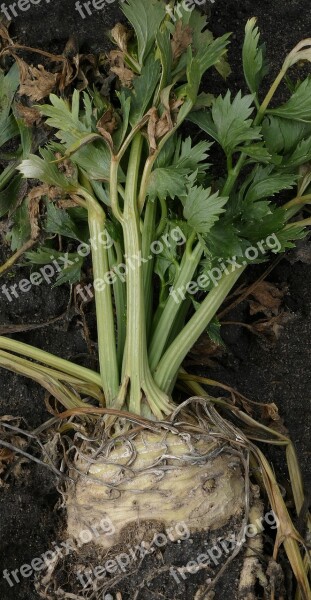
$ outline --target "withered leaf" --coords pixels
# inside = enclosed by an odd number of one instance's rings
[[[121,23],[117,23],[111,31],[111,36],[112,38],[117,44],[122,51],[125,52],[127,51],[127,43],[131,35],[131,34],[127,28],[122,24]]]
[[[76,86],[79,91],[83,91],[84,90],[88,87],[89,83],[89,81],[87,75],[88,70],[92,70],[91,69],[90,65],[89,67],[83,68],[80,67],[78,73]]]
[[[27,441],[7,428],[1,424],[6,422],[11,423],[18,427],[20,426],[20,418],[9,415],[5,415],[0,418],[0,437],[5,440],[13,446],[20,449],[24,448],[27,443]],[[15,452],[12,449],[0,446],[0,475],[5,472],[9,464],[12,463],[16,456]],[[21,468],[20,469],[22,463],[26,462],[26,458],[21,458],[13,470],[13,474],[17,476],[20,474]],[[2,483],[0,480],[0,486]]]
[[[74,208],[80,205],[77,199],[75,199],[75,196],[72,196],[71,199],[61,200],[57,202],[57,207],[63,209]]]
[[[131,87],[134,76],[134,74],[129,68],[125,66],[125,64],[122,52],[116,50],[110,52],[108,57],[109,59],[111,72],[117,75],[120,80],[121,84],[126,87]]]
[[[5,46],[9,45],[13,45],[13,40],[10,38],[8,28],[5,24],[4,22],[0,21],[0,36],[2,40],[5,44],[4,43]],[[6,24],[9,25],[9,23]]]
[[[28,208],[30,222],[31,232],[31,239],[35,241],[38,237],[40,232],[39,221],[39,207],[40,199],[37,197],[32,196],[34,197],[29,197]]]
[[[21,83],[19,91],[20,95],[25,95],[35,102],[42,100],[52,92],[57,85],[59,75],[56,73],[47,72],[43,65],[38,65],[38,67],[29,66],[26,62],[19,58],[17,60],[20,72]]]
[[[169,111],[165,111],[162,116],[158,121],[156,124],[156,139],[160,139],[173,128],[173,125],[170,113]]]
[[[76,172],[76,168],[74,164],[68,158],[64,158],[64,157],[61,153],[57,152],[56,151],[55,156],[55,157],[58,162],[58,170],[64,173],[69,179],[74,177]],[[82,143],[81,146],[79,147],[82,147]]]
[[[173,128],[172,120],[169,111],[164,111],[160,119],[156,107],[152,107],[148,112],[149,117],[147,131],[150,149],[151,153],[155,152],[157,148],[157,140],[161,139],[161,138]]]
[[[267,425],[275,431],[283,435],[288,436],[288,430],[285,425],[283,418],[279,415],[278,408],[275,403],[263,404],[261,408],[262,415],[262,419],[267,422]]]
[[[79,71],[79,59],[78,59],[74,69],[69,59],[68,61],[67,59],[63,65],[63,67],[62,71],[58,79],[58,87],[61,92],[63,92],[76,78]]]
[[[97,129],[100,133],[105,139],[107,141],[111,148],[113,148],[113,143],[112,134],[118,126],[118,122],[117,117],[115,112],[110,107],[103,115],[99,120],[96,125]]]
[[[31,200],[39,200],[46,195],[49,199],[53,200],[59,198],[60,193],[59,189],[53,186],[50,186],[46,184],[44,184],[36,186],[29,191],[28,196]]]
[[[208,334],[202,334],[202,335],[194,346],[189,354],[185,364],[193,366],[197,365],[201,365],[207,366],[211,368],[215,367],[217,363],[215,359],[217,359],[224,355],[225,351],[224,346],[218,344],[212,340]]]
[[[271,419],[274,421],[278,421],[280,420],[280,416],[279,414],[277,405],[274,403],[270,403],[268,404],[264,404],[262,408],[263,414],[265,418]]]
[[[260,312],[264,313],[268,317],[278,314],[285,294],[287,289],[280,289],[272,283],[265,281],[261,281],[256,287],[253,291],[251,295],[254,300],[249,300],[250,310],[250,314],[254,315]]]
[[[74,36],[70,36],[70,37],[64,49],[63,54],[66,58],[76,60],[76,57],[79,56],[79,50],[77,40]]]
[[[3,415],[1,416],[0,417],[0,428],[1,426],[1,422],[13,422],[15,421],[16,426],[19,426],[22,418],[11,415]]]
[[[147,129],[148,138],[150,147],[151,153],[155,152],[157,148],[156,137],[156,126],[158,119],[158,113],[156,108],[152,107],[149,111],[148,113],[149,117]]]
[[[15,107],[19,117],[23,120],[26,125],[26,126],[31,127],[34,125],[38,125],[38,124],[41,120],[41,116],[39,112],[36,108],[27,106],[19,102],[15,102]]]
[[[287,312],[282,312],[277,315],[269,318],[270,319],[261,320],[251,325],[250,328],[255,334],[265,337],[267,341],[274,343],[280,336],[281,331],[283,327],[287,322],[293,318],[291,314]]]
[[[174,33],[172,37],[171,45],[172,45],[173,60],[176,61],[192,43],[192,31],[190,26],[183,27],[182,20],[178,20]]]

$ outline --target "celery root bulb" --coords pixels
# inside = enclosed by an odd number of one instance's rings
[[[68,536],[81,544],[85,530],[97,531],[92,541],[104,548],[122,545],[122,534],[130,525],[133,532],[147,541],[145,535],[150,537],[150,527],[156,532],[172,527],[181,522],[185,523],[191,533],[215,530],[224,526],[233,518],[242,514],[245,500],[244,481],[240,459],[230,451],[230,447],[207,434],[193,435],[177,432],[143,430],[136,434],[128,435],[109,442],[103,453],[82,447],[75,460],[75,468],[72,473],[76,483],[67,489],[66,504],[68,515]],[[112,523],[114,533],[100,534],[99,523],[104,519]]]
[[[205,399],[193,398],[186,402],[192,405],[189,411],[177,410],[167,422],[155,422],[129,415],[114,424],[113,432],[100,421],[87,434],[85,429],[68,439],[69,447],[67,457],[70,479],[63,491],[67,517],[67,528],[64,535],[73,550],[68,556],[57,558],[38,582],[37,589],[42,598],[52,600],[63,599],[95,600],[124,598],[134,600],[148,596],[150,586],[155,596],[157,588],[161,598],[164,587],[167,598],[182,599],[184,587],[179,583],[191,575],[186,566],[209,552],[210,566],[197,562],[198,571],[193,582],[194,597],[198,600],[197,592],[208,581],[216,585],[231,551],[225,544],[219,556],[215,559],[215,548],[220,540],[238,539],[247,517],[248,476],[245,458],[240,442],[207,408]],[[166,573],[165,585],[160,577]]]

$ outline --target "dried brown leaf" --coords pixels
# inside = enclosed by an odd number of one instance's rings
[[[30,223],[31,231],[31,239],[35,241],[38,237],[40,232],[39,221],[39,200],[34,198],[30,199],[29,200],[28,207]]]
[[[18,57],[16,57],[20,72],[21,85],[19,91],[20,95],[25,95],[35,102],[42,100],[52,92],[57,85],[59,75],[56,73],[52,73],[46,70],[43,65],[38,65],[38,67],[34,67],[29,65],[24,61]]]
[[[162,116],[159,120],[156,125],[156,139],[160,139],[170,131],[173,127],[173,125],[171,117],[169,112],[165,111]]]
[[[176,25],[176,27],[171,41],[173,56],[173,60],[176,61],[192,43],[192,31],[190,26],[183,27],[182,20],[179,20]]]
[[[29,193],[28,192],[28,197],[31,198],[39,200],[43,197],[46,196],[51,200],[56,200],[60,199],[61,195],[62,195],[60,189],[54,186],[50,186],[46,184],[42,184],[31,189]]]
[[[192,349],[187,359],[186,364],[193,366],[198,365],[203,365],[212,368],[216,366],[216,363],[214,359],[220,358],[226,351],[225,347],[216,343],[210,338],[208,334],[203,334],[199,339]]]
[[[254,333],[264,336],[269,341],[274,343],[279,338],[284,325],[293,318],[291,314],[287,312],[282,312],[277,315],[270,318],[270,319],[259,321],[250,326]]]
[[[19,426],[22,418],[10,415],[3,415],[1,416],[0,417],[0,428],[1,426],[1,422],[6,422],[10,423],[15,421],[16,426]]]
[[[123,52],[127,52],[127,43],[130,37],[131,37],[131,33],[123,24],[119,23],[117,23],[111,31],[111,35],[112,39],[116,42],[119,47]]]
[[[264,404],[262,408],[263,414],[265,419],[270,419],[274,421],[278,421],[280,420],[280,416],[279,414],[277,405],[274,403],[270,403],[268,404]]]
[[[64,49],[63,54],[65,58],[72,59],[74,62],[79,54],[79,49],[78,45],[77,40],[74,36],[70,36],[70,37]]]
[[[285,294],[287,289],[280,289],[272,283],[265,281],[261,281],[256,287],[253,291],[251,296],[254,300],[249,300],[250,310],[251,316],[260,312],[264,313],[268,317],[278,314]]]
[[[115,112],[110,108],[102,116],[97,123],[96,127],[99,132],[109,144],[112,149],[113,147],[113,142],[112,135],[118,125],[118,120]]]
[[[58,201],[57,204],[58,207],[63,209],[74,208],[75,208],[80,205],[79,204],[78,201],[74,199],[74,197],[70,198],[72,199],[62,200]]]
[[[76,172],[76,169],[73,163],[68,159],[64,159],[63,155],[61,153],[57,152],[56,151],[55,156],[56,160],[59,161],[57,165],[58,166],[58,170],[65,174],[66,177],[70,179],[74,177]]]
[[[5,47],[10,46],[8,45],[13,45],[13,41],[10,37],[7,25],[8,25],[9,27],[10,23],[5,24],[3,21],[0,21],[0,37],[2,41],[2,45]]]
[[[84,90],[88,87],[89,83],[89,78],[88,80],[87,73],[88,69],[84,69],[80,67],[78,73],[77,77],[77,81],[76,86],[79,91],[83,91]],[[90,66],[89,69],[91,68]]]
[[[26,126],[31,127],[34,125],[38,125],[41,120],[41,116],[39,112],[36,108],[27,106],[19,102],[15,102],[15,107],[19,117],[23,120],[26,125]]]
[[[131,87],[134,76],[134,73],[129,68],[125,66],[125,64],[122,52],[116,50],[110,52],[108,57],[110,64],[110,68],[111,72],[117,75],[120,80],[121,84],[126,87]]]
[[[172,120],[169,111],[164,111],[163,115],[159,118],[157,110],[155,107],[152,107],[147,114],[149,115],[147,131],[150,149],[151,153],[155,152],[157,148],[157,141],[160,139],[173,128]]]
[[[149,142],[151,153],[155,152],[157,148],[156,135],[156,127],[158,119],[158,113],[156,108],[152,107],[149,111],[148,113],[149,117],[147,129],[148,138]]]
[[[5,415],[0,417],[0,434],[1,438],[17,448],[22,449],[27,445],[27,441],[7,428],[1,425],[3,423],[10,423],[18,428],[20,425],[21,419],[10,415]],[[16,456],[15,452],[12,449],[0,446],[0,475],[4,473],[7,469],[10,464],[15,460]],[[25,458],[18,462],[16,466],[13,470],[13,474],[17,477],[20,473],[21,466],[21,462],[26,462]],[[0,480],[0,484],[2,483]]]

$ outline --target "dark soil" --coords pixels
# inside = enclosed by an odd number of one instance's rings
[[[298,451],[307,491],[311,489],[310,457],[311,449],[310,440],[311,428],[310,405],[311,373],[310,365],[311,313],[311,254],[309,250],[309,257],[304,261],[291,262],[285,257],[269,277],[269,281],[288,286],[284,305],[293,317],[284,327],[279,338],[274,345],[268,346],[244,328],[232,325],[223,329],[228,352],[211,368],[205,368],[204,374],[231,385],[253,400],[276,403]],[[46,551],[59,536],[61,512],[53,510],[58,498],[53,474],[37,464],[23,464],[20,476],[10,478],[0,494],[2,543],[0,571],[18,569]],[[228,83],[234,88],[244,88],[240,58],[243,31],[247,17],[258,16],[263,38],[267,43],[271,67],[270,79],[275,75],[284,57],[301,38],[311,36],[311,14],[309,0],[288,0],[272,2],[268,0],[216,0],[212,5],[211,28],[215,34],[233,31],[229,58],[234,71]],[[107,47],[105,31],[120,17],[116,2],[82,20],[77,13],[74,0],[55,0],[50,4],[44,0],[16,19],[11,31],[22,43],[60,52],[71,33],[75,35],[85,50],[102,51]],[[69,299],[69,289],[41,285],[32,292],[22,295],[11,304],[0,292],[1,326],[41,323],[65,313]],[[50,417],[45,407],[44,393],[36,384],[1,369],[0,413],[23,417],[29,429],[34,429]],[[16,334],[16,338],[64,357],[85,361],[87,349],[79,319],[70,312],[54,324],[33,331]],[[11,588],[0,574],[0,595],[5,600],[36,600],[40,597],[34,590],[33,578],[21,578],[21,583]],[[167,580],[163,574],[156,585],[140,598],[173,598]],[[270,454],[284,489],[288,490],[288,480],[283,451],[279,450]],[[233,599],[234,569],[231,569],[230,584],[225,580],[216,597]],[[248,318],[248,308],[245,302],[229,316],[230,320],[240,321]],[[193,600],[194,590],[190,583],[180,587],[181,595],[188,600]],[[253,282],[262,271],[262,267],[249,268],[247,278]],[[21,271],[17,268],[4,279],[10,284],[21,277]],[[288,584],[288,600],[294,598]],[[124,595],[123,599],[131,599],[133,595]]]

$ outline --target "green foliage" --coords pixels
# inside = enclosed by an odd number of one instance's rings
[[[8,236],[10,240],[11,244],[11,249],[13,252],[21,248],[23,244],[27,242],[30,238],[31,234],[31,228],[27,201],[25,201],[16,209],[12,217],[13,225]]]
[[[247,22],[243,50],[243,68],[249,94],[227,92],[216,97],[208,77],[208,94],[201,91],[202,78],[212,66],[225,78],[229,72],[227,57],[229,35],[214,39],[205,17],[195,10],[187,11],[179,4],[173,9],[176,19],[169,17],[163,0],[126,0],[122,10],[135,31],[129,35],[123,26],[115,29],[113,37],[119,48],[111,57],[114,80],[107,99],[96,87],[82,94],[74,90],[71,101],[51,95],[49,102],[39,108],[54,136],[53,141],[35,154],[27,131],[19,128],[25,158],[18,169],[25,177],[43,182],[58,189],[61,199],[79,201],[83,208],[63,208],[61,203],[46,202],[41,220],[46,233],[51,236],[61,235],[70,240],[70,246],[93,241],[92,252],[94,279],[106,281],[101,290],[95,289],[98,308],[98,334],[101,370],[107,406],[118,400],[118,383],[129,390],[128,409],[139,413],[143,396],[150,405],[143,407],[160,417],[170,412],[163,395],[169,393],[183,359],[200,334],[207,330],[214,341],[222,343],[215,314],[242,270],[231,268],[236,260],[244,266],[253,261],[246,252],[250,247],[264,244],[268,237],[279,242],[257,255],[257,263],[267,260],[270,253],[283,252],[306,234],[304,223],[288,223],[304,203],[300,197],[287,207],[285,195],[307,194],[310,184],[311,137],[310,78],[291,86],[288,102],[279,107],[269,108],[279,77],[266,96],[262,93],[262,82],[267,70],[264,47],[260,42],[255,18]],[[24,203],[14,212],[13,247],[29,236],[28,204]],[[83,259],[71,251],[69,265],[60,273],[57,283],[78,281],[83,267]],[[0,214],[17,206],[8,199],[21,181],[6,181],[0,200]],[[211,269],[220,275],[217,285],[194,287],[194,297],[187,286],[203,273],[208,277]],[[27,255],[28,260],[37,264],[50,260],[50,250],[45,247]],[[133,272],[115,280],[114,273],[134,257],[140,264]],[[98,233],[110,235],[111,245],[107,248],[93,243]],[[180,126],[187,120],[198,128],[185,137]],[[126,373],[127,382],[118,380],[120,372]],[[172,295],[181,289],[179,304]],[[4,137],[9,135],[11,123],[7,122]],[[153,380],[159,388],[145,389]],[[300,166],[306,174],[301,185]],[[138,381],[140,372],[144,374],[144,381]]]
[[[311,121],[311,108],[310,104],[311,84],[311,75],[299,84],[296,90],[285,104],[277,108],[271,109],[270,108],[269,113],[293,121],[300,121],[310,123]]]
[[[245,202],[252,203],[263,198],[271,197],[283,190],[288,189],[292,189],[297,180],[297,176],[273,171],[273,167],[269,166],[264,167],[258,165],[247,179],[241,190],[242,195],[245,189],[244,198]]]
[[[141,71],[141,74],[135,77],[132,91],[127,93],[131,99],[130,110],[130,122],[133,127],[142,119],[148,108],[160,76],[160,62],[154,60],[154,57],[150,56],[147,60]]]
[[[78,222],[70,215],[68,211],[58,208],[54,204],[49,202],[47,205],[47,213],[45,226],[45,230],[49,233],[56,234],[81,241],[87,241],[87,235],[81,217]]]
[[[256,19],[250,19],[246,25],[243,52],[244,75],[251,94],[245,95],[240,91],[233,98],[230,89],[222,97],[199,93],[202,76],[212,66],[225,74],[229,71],[225,63],[229,36],[225,35],[216,40],[206,26],[206,18],[197,11],[187,11],[181,6],[174,8],[176,21],[168,19],[163,1],[153,0],[147,6],[145,0],[127,0],[123,5],[123,11],[133,28],[136,35],[119,46],[126,68],[133,69],[132,85],[125,87],[122,78],[113,103],[102,97],[97,90],[81,94],[75,90],[71,102],[51,94],[50,103],[39,107],[48,125],[55,130],[59,141],[40,151],[42,158],[30,154],[19,168],[24,175],[61,188],[68,195],[75,193],[81,184],[80,173],[96,197],[108,207],[107,228],[114,227],[109,188],[111,153],[120,150],[134,127],[140,127],[152,107],[157,109],[153,135],[159,145],[164,135],[166,142],[158,153],[146,184],[146,203],[161,203],[161,212],[157,208],[154,227],[170,229],[178,222],[187,239],[194,235],[204,247],[203,263],[212,265],[222,257],[241,256],[249,245],[272,233],[283,236],[282,250],[302,231],[286,230],[287,212],[270,201],[274,196],[285,190],[293,189],[297,182],[297,168],[311,159],[311,129],[309,104],[310,78],[294,86],[291,97],[283,106],[268,110],[264,119],[257,119],[261,81],[267,72],[265,46],[261,44]],[[228,172],[226,184],[214,182],[210,157],[212,141],[200,141],[195,144],[189,135],[185,140],[175,132],[186,118],[220,146],[226,155]],[[48,202],[45,226],[47,232],[79,240],[86,239],[85,222],[83,227],[67,212]],[[155,261],[154,268],[163,285],[172,282],[183,259],[177,244],[171,249],[165,249]],[[73,167],[70,176],[55,162],[55,151],[69,160]],[[118,170],[118,182],[126,185],[128,153],[126,154]],[[102,136],[98,125],[110,120],[107,135]],[[150,142],[151,129],[144,128],[150,154],[155,151]],[[123,246],[122,232],[117,228],[114,242]],[[0,207],[7,208],[8,201],[5,193]],[[242,155],[242,165],[237,171],[238,155]],[[164,133],[156,133],[161,120]],[[226,194],[231,178],[233,183]],[[108,131],[113,145],[109,141]]]
[[[176,146],[174,156],[172,151],[167,157],[163,155],[159,157],[160,164],[172,163],[168,166],[155,168],[150,176],[147,193],[152,202],[157,197],[164,200],[168,198],[174,199],[176,197],[181,199],[186,195],[189,178],[194,172],[200,173],[204,173],[210,164],[204,162],[208,156],[208,154],[211,144],[206,142],[200,142],[192,147],[192,139],[189,137],[183,141],[179,139]]]
[[[12,123],[12,119],[9,119],[13,100],[19,84],[19,71],[18,67],[16,63],[14,64],[6,75],[0,70],[0,129],[1,135],[3,135],[3,131],[8,128],[8,118],[9,120],[10,126],[14,128],[14,126]],[[4,143],[0,137],[0,146]],[[15,134],[17,133],[16,126],[15,128]]]
[[[226,154],[232,154],[234,150],[242,144],[252,142],[261,138],[260,127],[253,127],[253,120],[250,118],[254,110],[253,102],[254,98],[252,95],[242,96],[240,91],[231,103],[231,93],[229,90],[224,97],[220,96],[212,102],[212,108],[210,113],[198,111],[193,113],[189,116],[189,120],[199,125],[201,129],[213,137],[222,147]]]
[[[180,198],[186,194],[186,176],[188,172],[188,169],[176,167],[174,164],[166,168],[159,168],[154,170],[151,175],[149,181],[147,191],[150,201],[154,201],[157,197],[164,200],[168,198],[174,199],[176,196]]]
[[[184,216],[190,226],[194,229],[196,233],[200,233],[207,234],[218,220],[220,215],[224,212],[224,207],[228,199],[220,196],[218,191],[214,194],[211,193],[211,188],[205,189],[201,187],[194,186],[189,189],[186,200],[184,203]]]
[[[260,33],[258,27],[256,27],[256,19],[252,18],[247,23],[245,29],[245,36],[243,48],[243,64],[245,80],[251,93],[257,95],[263,78],[268,70],[265,58],[266,49],[265,44],[259,45]]]
[[[16,173],[16,168],[20,160],[27,157],[32,147],[32,137],[30,129],[24,123],[15,113],[13,100],[19,84],[19,69],[15,62],[6,75],[0,70],[0,148],[12,141],[19,136],[20,140],[20,147],[8,156],[9,163],[0,175],[0,218],[8,213],[12,214],[21,200],[22,196],[23,185],[21,175]],[[4,161],[7,156],[4,152]]]
[[[273,162],[285,168],[291,170],[296,168],[303,164],[307,163],[311,158],[311,123],[296,121],[274,116],[268,116],[263,123],[262,130],[266,145],[271,153]]]
[[[0,147],[3,146],[9,141],[18,135],[19,132],[17,124],[13,114],[8,115],[4,120],[2,117],[0,125],[1,127],[0,134]]]
[[[36,179],[47,184],[58,187],[68,192],[75,192],[77,188],[77,180],[71,180],[65,176],[65,174],[60,171],[55,161],[55,157],[51,150],[47,148],[40,150],[41,157],[34,155],[30,155],[29,158],[24,160],[18,169],[27,179]]]
[[[221,336],[220,332],[221,328],[221,324],[217,318],[215,317],[210,323],[207,329],[207,331],[208,335],[212,342],[213,342],[217,345],[224,347],[225,347],[225,344]]]
[[[93,106],[89,94],[83,94],[84,111],[80,109],[81,101],[81,94],[75,89],[72,100],[71,107],[68,101],[62,99],[53,94],[50,97],[51,104],[47,105],[40,105],[39,109],[42,114],[48,117],[47,124],[51,127],[56,129],[56,136],[61,142],[57,149],[62,153],[64,157],[70,157],[72,162],[86,173],[90,179],[99,180],[108,180],[110,171],[110,152],[104,140],[99,134],[96,124],[102,115],[102,111],[98,108]],[[103,105],[108,107],[107,103]]]
[[[2,217],[9,212],[14,212],[18,202],[19,198],[19,194],[21,189],[22,178],[23,177],[19,174],[12,178],[8,186],[4,190],[0,192],[0,217]]]
[[[143,0],[127,0],[125,4],[123,4],[122,9],[123,12],[135,31],[136,35],[137,50],[137,58],[141,66],[151,50],[154,43],[157,32],[166,14],[164,3],[158,0],[149,0],[148,4]]]
[[[36,251],[29,251],[25,253],[25,258],[31,265],[46,265],[54,263],[54,260],[58,265],[58,272],[54,286],[55,287],[62,285],[66,283],[73,284],[77,282],[81,279],[81,271],[84,260],[78,253],[70,252],[64,254],[64,252],[59,252],[54,249],[43,246]]]

